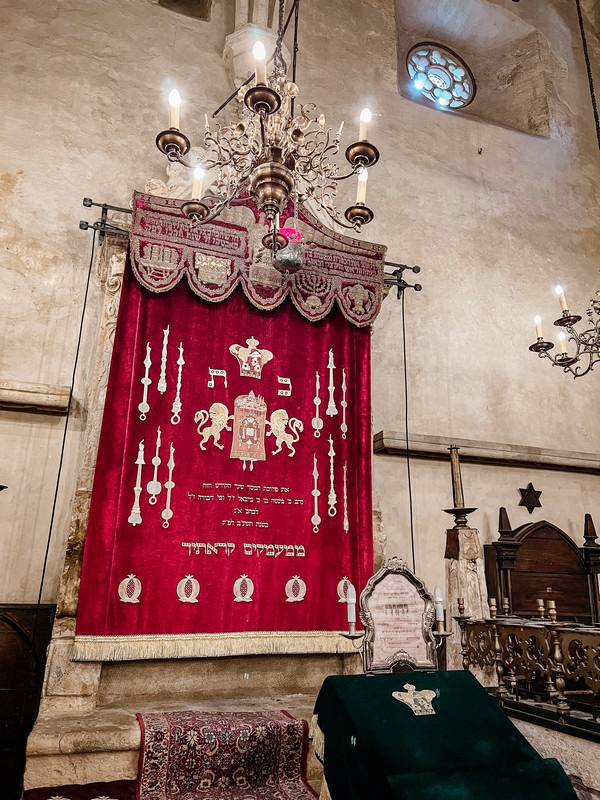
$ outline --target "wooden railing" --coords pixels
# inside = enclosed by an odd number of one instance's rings
[[[523,619],[506,615],[483,620],[457,617],[460,626],[463,667],[495,671],[498,683],[494,693],[500,703],[513,710],[520,708],[529,717],[537,717],[541,723],[553,720],[560,725],[573,726],[600,736],[600,626],[584,626],[541,619]]]

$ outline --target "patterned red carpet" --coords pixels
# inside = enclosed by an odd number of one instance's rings
[[[307,727],[305,722],[293,718],[285,711],[227,713],[180,712],[137,715],[143,732],[138,778],[139,800],[196,800],[203,797],[212,800],[311,800],[316,796],[305,781],[305,769],[307,742]]]
[[[224,713],[190,712],[140,714],[136,715],[143,733],[137,781],[122,781],[32,789],[25,792],[23,800],[313,800],[316,796],[306,781],[307,724],[293,718],[286,711]]]

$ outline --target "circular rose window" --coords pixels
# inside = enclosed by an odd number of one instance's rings
[[[440,45],[432,43],[423,43],[413,46],[407,56],[407,68],[412,87],[429,100],[442,107],[455,108],[463,108],[469,104],[475,96],[476,90],[475,82],[471,71],[466,63],[455,53],[449,49]]]

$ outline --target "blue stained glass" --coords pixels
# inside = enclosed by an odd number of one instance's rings
[[[469,104],[475,96],[475,82],[468,65],[449,49],[436,44],[422,44],[415,45],[407,56],[407,70],[412,82],[412,88],[420,93],[424,97],[441,107],[462,108]]]

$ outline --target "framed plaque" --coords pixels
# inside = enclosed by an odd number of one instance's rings
[[[393,557],[374,575],[370,578],[361,594],[359,603],[360,617],[365,630],[364,649],[365,672],[391,672],[396,667],[406,667],[410,669],[437,669],[437,654],[434,636],[432,632],[435,615],[433,597],[401,558]]]

